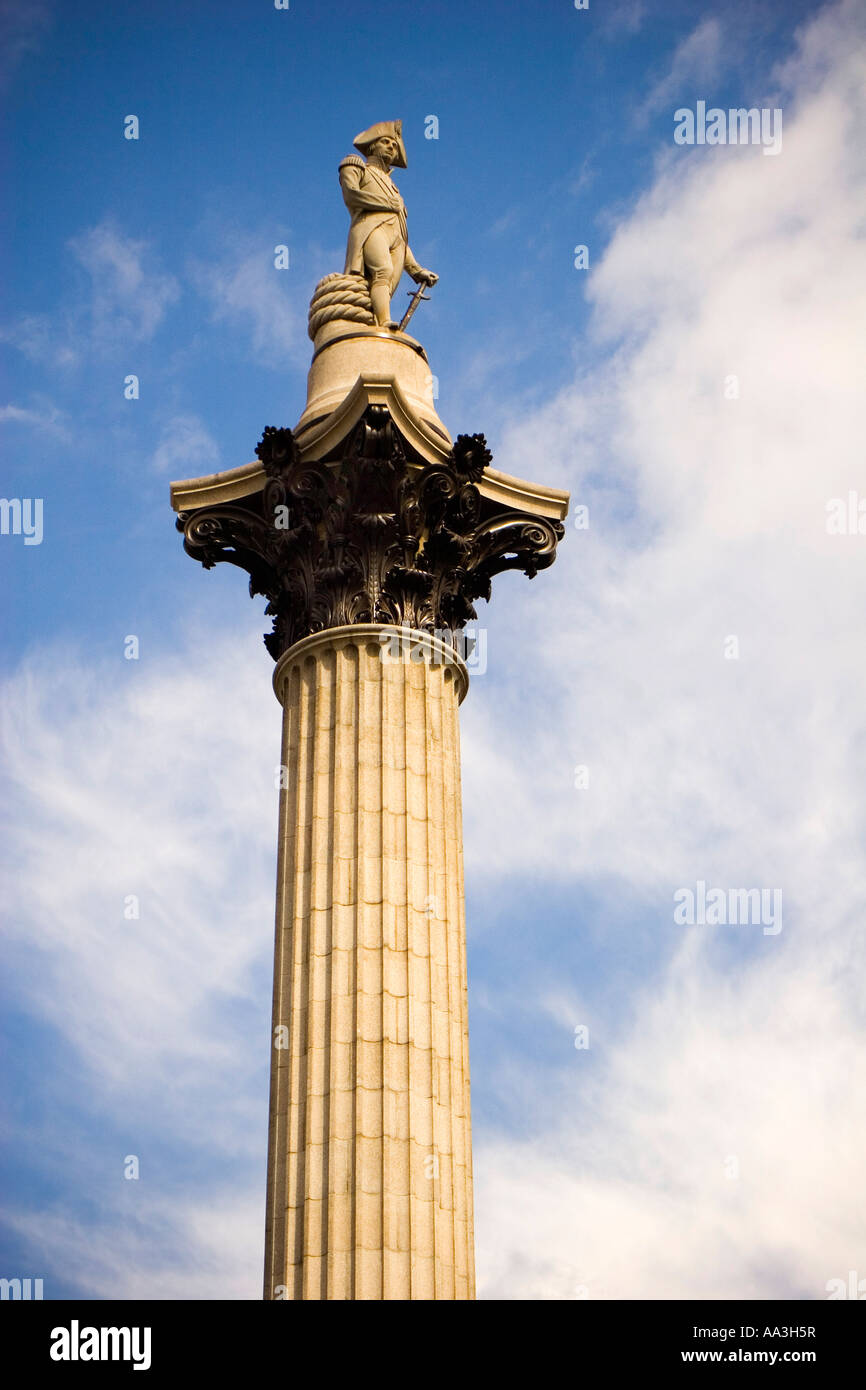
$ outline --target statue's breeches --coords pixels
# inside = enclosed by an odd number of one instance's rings
[[[399,218],[394,214],[378,220],[371,218],[362,218],[351,228],[347,253],[345,273],[364,273],[370,282],[387,283],[391,294],[395,291],[403,273],[406,251],[406,242]]]
[[[395,218],[393,229],[385,224],[375,230],[366,241],[364,248],[364,261],[371,283],[384,283],[388,285],[390,295],[394,293],[403,273],[406,247]]]

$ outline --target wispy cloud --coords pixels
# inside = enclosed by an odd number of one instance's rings
[[[635,120],[644,126],[651,117],[672,103],[676,107],[705,93],[721,72],[723,57],[722,27],[717,17],[706,17],[676,47],[667,71],[655,81],[646,97],[637,110]]]
[[[611,0],[601,11],[600,23],[601,32],[606,39],[617,39],[624,35],[630,36],[640,31],[646,17],[646,6],[643,0]],[[597,14],[592,17],[597,22]]]
[[[105,222],[72,239],[69,243],[74,255],[90,276],[88,313],[92,334],[97,342],[121,339],[132,343],[150,340],[163,321],[167,310],[179,298],[180,290],[177,279],[157,268],[149,243],[125,235],[110,222]]]
[[[81,1290],[82,1298],[127,1300],[260,1299],[263,1250],[264,1204],[257,1182],[245,1192],[237,1191],[237,1181],[209,1194],[184,1192],[171,1199],[153,1192],[152,1183],[116,1181],[106,1190],[97,1215],[83,1218],[61,1209],[17,1213],[6,1220],[10,1229],[38,1255],[38,1266],[43,1272],[46,1298],[60,1280]]]
[[[268,245],[262,236],[236,236],[229,238],[229,249],[217,260],[193,268],[193,278],[201,294],[209,301],[214,319],[234,325],[248,336],[253,350],[260,362],[276,370],[285,367],[287,361],[303,365],[308,361],[309,341],[306,331],[306,315],[309,286],[299,287],[291,280],[292,270],[275,269],[273,245]]]
[[[866,1083],[864,1033],[854,992],[839,990],[839,972],[845,970],[847,944],[839,940],[763,961],[722,980],[696,940],[687,941],[659,984],[635,1000],[629,1030],[616,1038],[592,1034],[590,1050],[576,1051],[563,1027],[563,1067],[522,1077],[526,1093],[541,1084],[559,1098],[560,1121],[553,1130],[531,1133],[521,1142],[483,1136],[476,1145],[479,1282],[482,1297],[522,1299],[826,1298],[827,1281],[863,1267],[866,1223],[855,1197],[865,1134],[859,1098]],[[514,1101],[523,1092],[508,1078]]]
[[[112,221],[105,221],[71,238],[67,244],[71,257],[86,274],[51,315],[27,314],[0,329],[0,339],[10,343],[32,360],[67,368],[117,345],[149,342],[162,324],[168,310],[181,295],[177,278],[163,271],[152,247],[146,241],[125,235]]]
[[[0,86],[5,86],[27,57],[39,51],[53,20],[53,7],[45,0],[0,0]]]
[[[50,1004],[55,1028],[68,1029],[102,1079],[117,1082],[139,1068],[153,1081],[173,1071],[180,1057],[228,1056],[232,1045],[226,1032],[207,1038],[195,1016],[212,989],[229,999],[246,997],[249,971],[267,936],[238,930],[257,911],[226,858],[219,870],[224,907],[217,927],[199,895],[198,875],[210,859],[213,845],[236,840],[237,824],[260,825],[267,864],[276,802],[272,764],[279,761],[264,713],[272,714],[267,665],[253,625],[237,645],[250,647],[245,667],[232,656],[233,689],[226,693],[228,647],[206,658],[207,675],[195,655],[160,661],[142,644],[137,661],[124,659],[124,634],[118,634],[117,661],[91,665],[80,658],[64,664],[64,727],[50,715],[46,662],[34,659],[4,689],[0,710],[5,764],[24,814],[6,827],[16,847],[10,866],[10,891],[21,909],[8,926],[15,937],[25,941],[38,922],[37,942],[45,953],[46,979],[38,994],[47,1001],[56,988],[63,1002]],[[217,729],[226,698],[231,708],[260,709],[261,719],[238,724],[235,754]],[[124,917],[127,896],[136,897],[138,917]],[[270,913],[267,875],[262,883],[265,924]],[[63,873],[45,872],[52,852]],[[76,989],[59,987],[71,972],[77,976]],[[247,769],[238,781],[237,755]],[[49,781],[56,795],[45,799]]]
[[[76,337],[69,315],[60,310],[56,317],[40,314],[25,314],[12,321],[0,326],[0,341],[8,343],[32,361],[64,368],[75,366],[80,359],[80,352],[76,342]]]
[[[223,1290],[236,1297],[258,1297],[263,1220],[260,1185],[265,1144],[276,807],[275,768],[279,761],[279,710],[269,686],[270,667],[252,614],[244,633],[192,639],[175,658],[160,657],[142,641],[137,660],[126,660],[120,632],[116,659],[92,661],[57,650],[29,659],[1,691],[0,728],[7,791],[3,841],[6,949],[17,983],[16,1006],[32,1018],[34,1035],[50,1034],[56,1063],[41,1083],[50,1108],[74,1107],[81,1132],[72,1148],[53,1131],[20,1137],[35,1171],[61,1176],[57,1205],[19,1210],[12,1223],[20,1238],[32,1244],[34,1267],[98,1297],[196,1297]],[[141,1181],[123,1182],[122,1161],[129,1152],[141,1158]],[[64,685],[62,713],[49,692],[56,678]],[[184,1153],[180,1185],[178,1160],[166,1161],[165,1152]]]
[[[67,438],[69,433],[65,421],[65,416],[52,404],[40,400],[35,408],[23,407],[10,403],[0,408],[0,423],[4,423],[21,426],[25,428],[50,434],[58,438]]]
[[[200,476],[218,469],[220,461],[220,448],[199,417],[192,415],[177,415],[168,421],[163,428],[160,440],[153,459],[153,467],[160,473],[170,473],[172,477]]]

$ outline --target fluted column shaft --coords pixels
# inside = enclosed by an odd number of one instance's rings
[[[436,638],[374,623],[328,630],[297,642],[277,664],[273,683],[284,710],[278,870],[264,1296],[268,1299],[471,1299],[475,1296],[465,931],[458,705],[469,683],[463,663]]]

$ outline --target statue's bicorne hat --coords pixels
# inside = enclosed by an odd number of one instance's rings
[[[364,154],[375,140],[387,136],[394,139],[398,148],[398,154],[394,162],[396,167],[407,168],[406,152],[402,137],[402,120],[379,122],[358,134],[353,141],[354,147]]]

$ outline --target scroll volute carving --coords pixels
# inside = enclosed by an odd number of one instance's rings
[[[492,577],[506,569],[520,569],[530,577],[553,563],[563,524],[507,508],[495,510],[476,487],[492,458],[483,435],[458,435],[448,459],[436,464],[410,465],[405,443],[385,406],[370,406],[349,437],[338,462],[303,462],[291,429],[267,427],[256,450],[267,478],[263,490],[252,497],[179,515],[186,552],[208,568],[224,560],[248,571],[251,596],[264,595],[273,624],[264,641],[275,660],[296,641],[313,632],[350,623],[379,622],[436,632],[451,639],[475,615],[474,600],[490,598]]]

